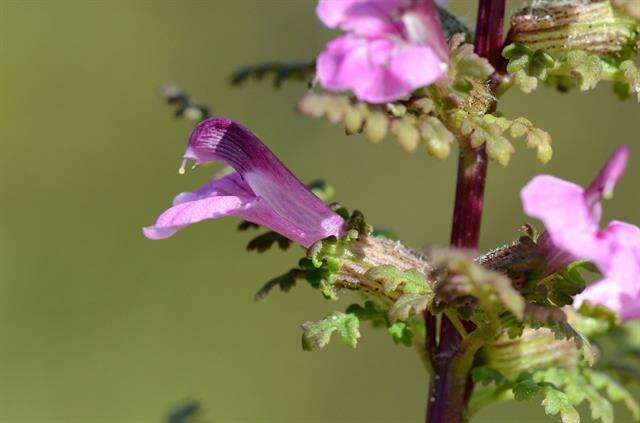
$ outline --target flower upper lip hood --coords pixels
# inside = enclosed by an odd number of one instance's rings
[[[237,122],[222,117],[212,117],[198,124],[191,134],[184,157],[183,168],[186,160],[193,160],[199,164],[212,161],[223,162],[234,168],[235,172],[213,181],[201,187],[196,191],[183,193],[176,196],[171,207],[162,214],[153,226],[143,228],[144,235],[152,239],[168,238],[185,226],[204,220],[230,215],[234,215],[269,228],[306,247],[327,236],[341,234],[345,221],[302,184],[262,142],[249,130]]]
[[[395,100],[410,94],[413,90],[429,85],[443,76],[448,67],[449,55],[448,49],[433,0],[320,0],[317,9],[318,18],[328,27],[342,29],[348,33],[330,42],[319,56],[317,63],[317,74],[322,87],[335,91],[352,90],[359,99],[373,103],[381,103]]]
[[[590,286],[575,298],[575,306],[587,300],[592,303],[605,305],[620,315],[622,319],[640,317],[640,228],[624,222],[612,221],[604,229],[600,229],[601,209],[601,199],[610,197],[617,182],[624,172],[629,157],[629,147],[623,146],[616,150],[589,187],[585,189],[577,185],[549,175],[540,175],[532,179],[522,190],[521,196],[525,212],[529,216],[541,219],[544,223],[547,231],[543,236],[546,240],[544,248],[550,257],[564,254],[564,266],[571,260],[584,259],[594,262],[605,278]]]

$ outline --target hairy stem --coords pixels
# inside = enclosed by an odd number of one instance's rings
[[[434,373],[429,392],[426,420],[429,423],[456,423],[463,422],[467,419],[466,407],[473,387],[470,374],[474,354],[480,346],[473,348],[466,348],[460,333],[446,316],[442,316],[438,346],[434,346],[431,333],[435,329],[434,318],[427,312],[425,316],[425,322],[427,330],[427,348],[431,348],[430,354],[433,365]],[[477,250],[479,240],[487,166],[487,155],[484,145],[476,150],[462,145],[459,156],[456,193],[451,236],[451,246],[456,247]],[[505,8],[505,0],[479,0],[475,46],[476,53],[487,58],[498,72],[503,68],[501,53],[503,42],[503,23]],[[469,332],[476,328],[469,322],[461,322]]]

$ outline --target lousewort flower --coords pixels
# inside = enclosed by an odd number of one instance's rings
[[[408,95],[416,89],[429,85],[444,75],[448,67],[449,53],[433,0],[320,0],[317,9],[318,18],[329,28],[340,28],[348,33],[329,42],[317,60],[317,75],[322,86],[328,90],[337,91],[352,90],[359,99],[372,103],[382,103],[392,101]]]
[[[175,197],[173,205],[160,216],[154,225],[143,229],[144,235],[151,239],[161,239],[169,237],[184,227],[203,220],[232,215],[269,228],[306,247],[327,236],[340,234],[345,221],[304,186],[252,132],[240,124],[225,118],[215,117],[202,122],[192,131],[181,168],[181,174],[188,160],[193,160],[198,164],[213,161],[225,163],[234,168],[235,172],[214,180],[193,192],[182,193]]]
[[[617,149],[589,187],[585,189],[575,184],[547,175],[540,175],[536,177],[525,186],[521,193],[525,214],[543,220],[547,232],[540,237],[544,240],[543,247],[549,254],[549,259],[559,265],[557,258],[563,257],[564,265],[571,261],[583,259],[593,262],[603,275],[603,279],[593,284],[575,298],[574,305],[579,306],[584,300],[594,304],[601,304],[616,312],[623,319],[640,318],[640,228],[624,222],[612,221],[604,229],[600,229],[599,224],[601,217],[601,199],[611,197],[614,186],[625,170],[629,154],[629,148],[624,146]]]

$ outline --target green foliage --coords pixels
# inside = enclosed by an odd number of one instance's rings
[[[441,160],[443,160],[449,156],[451,150],[451,146],[455,140],[455,136],[445,126],[440,119],[432,116],[426,116],[423,120],[419,127],[420,135],[426,142],[427,150],[429,154]]]
[[[268,250],[276,243],[281,250],[286,250],[291,246],[292,241],[280,234],[274,231],[269,231],[264,233],[257,236],[250,241],[247,246],[247,251],[256,251],[260,253],[264,252]]]
[[[398,321],[388,326],[388,331],[395,343],[404,345],[405,346],[411,346],[413,342],[413,333],[405,322]]]
[[[537,79],[545,80],[548,75],[550,70],[556,65],[555,60],[551,55],[542,50],[533,51],[529,48],[520,44],[509,44],[503,51],[503,57],[509,60],[507,67],[507,71],[514,75],[514,82],[524,92],[529,93],[537,88]]]
[[[353,314],[357,316],[360,321],[370,321],[373,327],[388,326],[387,311],[371,300],[366,300],[363,306],[356,304],[352,304],[346,309],[346,313]]]
[[[488,320],[495,322],[499,321],[499,316],[506,311],[511,313],[520,320],[524,317],[525,303],[524,299],[517,290],[513,287],[509,278],[499,273],[487,269],[477,264],[467,255],[463,251],[445,250],[432,250],[430,257],[437,273],[441,273],[436,288],[436,298],[438,302],[454,304],[457,298],[471,296],[477,299],[479,307],[485,314]]]
[[[206,423],[210,421],[205,418],[202,405],[200,403],[192,401],[188,401],[171,409],[167,416],[166,423]]]
[[[357,304],[352,304],[347,308],[346,313],[350,313],[356,315],[360,321],[369,321],[374,328],[381,327],[385,327],[396,344],[401,344],[407,346],[412,345],[414,335],[411,327],[405,322],[401,321],[391,322],[388,314],[388,310],[378,305],[373,301],[366,300],[363,307]]]
[[[454,137],[436,117],[429,114],[424,108],[426,97],[409,102],[405,105],[401,103],[389,103],[385,105],[374,105],[361,102],[342,94],[322,93],[310,91],[304,95],[298,104],[298,109],[302,114],[315,118],[325,117],[331,124],[341,124],[348,135],[360,133],[369,141],[373,143],[379,143],[390,134],[406,152],[415,152],[423,143],[428,153],[440,159],[446,158],[450,151],[450,145],[453,141]]]
[[[307,279],[313,287],[319,289],[322,294],[328,299],[337,300],[338,289],[335,284],[340,277],[340,271],[343,265],[343,261],[353,255],[348,246],[360,236],[365,236],[371,233],[372,227],[367,224],[362,213],[356,210],[351,215],[346,223],[347,229],[345,234],[340,237],[331,236],[316,242],[307,250],[307,257],[300,262],[301,268],[305,270]]]
[[[571,421],[580,421],[574,407],[586,402],[589,406],[591,417],[595,420],[600,420],[604,423],[612,423],[614,419],[613,407],[610,401],[622,401],[633,414],[637,421],[640,417],[640,412],[637,402],[630,393],[608,375],[585,368],[581,368],[573,371],[561,368],[551,368],[534,373],[530,380],[538,386],[545,396],[543,403],[548,414],[554,414],[558,412]],[[606,396],[601,395],[603,389]],[[531,385],[531,381],[526,383]]]
[[[323,349],[329,342],[332,334],[337,331],[343,343],[353,348],[356,347],[358,338],[360,338],[359,325],[359,321],[356,315],[343,313],[335,311],[325,318],[317,322],[304,322],[301,326],[303,330],[302,341],[302,348],[307,351]]]
[[[566,394],[552,387],[548,386],[543,389],[544,398],[541,405],[543,406],[546,414],[551,415],[555,415],[560,414],[563,423],[579,423],[580,419],[578,412],[571,404]]]
[[[618,57],[603,56],[584,50],[578,49],[553,52],[547,49],[534,49],[521,44],[509,44],[503,51],[503,56],[508,60],[507,71],[512,75],[513,83],[526,93],[530,93],[538,87],[538,80],[555,86],[563,92],[575,86],[584,91],[592,89],[602,80],[613,81],[615,92],[623,99],[628,98],[631,93],[636,93],[640,102],[640,72],[632,60],[625,59],[625,54]],[[630,51],[629,55],[637,54]]]
[[[509,60],[507,70],[512,76],[513,83],[526,92],[530,92],[538,86],[538,79],[563,91],[576,87],[584,91],[594,88],[600,80],[614,81],[614,89],[622,97],[628,97],[631,92],[640,92],[633,70],[634,66],[632,61],[637,56],[640,46],[638,39],[640,32],[639,8],[636,0],[561,2],[543,1],[522,9],[513,17],[509,35],[509,43],[503,51],[503,56]]]
[[[472,370],[472,378],[474,383],[483,385],[484,386],[489,385],[493,383],[497,385],[505,381],[505,377],[500,372],[496,370],[489,367],[478,367]]]
[[[282,275],[276,277],[270,280],[261,287],[255,295],[254,298],[256,301],[264,299],[274,287],[279,287],[282,292],[288,292],[295,286],[297,279],[302,279],[306,277],[306,273],[303,269],[295,268]]]
[[[606,334],[621,323],[618,315],[602,305],[593,305],[585,300],[577,311],[572,311],[570,315],[572,325],[581,333],[588,337],[593,337]]]
[[[623,100],[628,98],[632,93],[636,93],[638,101],[640,102],[640,71],[632,60],[627,60],[620,63],[619,69],[622,74],[623,81],[616,82],[616,92]]]
[[[603,77],[604,67],[603,62],[598,55],[579,50],[567,52],[564,65],[570,69],[571,75],[575,77],[580,90],[585,91],[595,88],[597,84]]]
[[[551,137],[547,132],[534,126],[528,119],[520,118],[512,120],[493,114],[487,114],[480,116],[475,116],[459,109],[451,115],[451,125],[464,136],[469,138],[471,148],[476,148],[486,143],[488,156],[505,167],[510,162],[511,156],[515,153],[515,149],[510,141],[506,138],[506,134],[510,135],[513,140],[524,136],[527,148],[537,149],[537,158],[542,163],[546,163],[552,158]]]
[[[474,87],[472,83],[485,81],[494,71],[494,69],[486,58],[481,57],[474,52],[474,46],[469,43],[465,43],[465,35],[460,33],[453,35],[449,43],[450,53],[450,64],[448,74],[452,89],[458,93],[469,94]]]
[[[636,421],[640,421],[640,405],[635,397],[619,383],[610,376],[602,372],[590,371],[587,374],[588,379],[594,388],[600,390],[605,390],[606,395],[610,400],[615,402],[619,401],[624,403],[631,413]]]
[[[231,77],[231,83],[234,85],[241,85],[250,79],[261,80],[268,75],[273,75],[273,86],[277,88],[281,86],[284,81],[291,80],[307,81],[311,79],[315,72],[315,61],[301,62],[279,62],[266,62],[253,65],[248,65],[241,68],[234,72]]]
[[[542,163],[547,163],[551,158],[553,152],[551,146],[551,137],[549,133],[541,129],[536,127],[526,118],[521,117],[514,120],[509,128],[511,136],[515,138],[524,137],[528,148],[537,150],[537,158]]]
[[[519,378],[516,382],[512,389],[515,399],[519,401],[527,401],[532,399],[546,387],[537,383],[532,380],[530,374],[525,374],[524,377]]]
[[[557,367],[551,367],[533,372],[523,372],[514,379],[507,379],[500,372],[488,367],[475,368],[472,374],[475,383],[485,387],[478,387],[474,393],[476,397],[482,396],[486,400],[483,405],[502,398],[499,394],[487,395],[491,392],[498,393],[505,391],[511,391],[514,399],[520,401],[527,401],[532,400],[539,396],[543,397],[542,404],[546,413],[550,415],[560,415],[563,422],[580,422],[580,416],[575,408],[584,402],[588,404],[592,419],[608,423],[613,423],[613,407],[610,401],[621,401],[628,407],[636,420],[640,420],[640,409],[636,400],[631,393],[606,374],[583,367],[572,369]]]
[[[622,383],[631,385],[635,385],[636,389],[640,386],[640,322],[636,320],[615,326],[603,334],[597,334],[594,341],[598,345],[600,352],[600,356],[594,367],[593,371],[610,378],[614,377]],[[591,382],[599,388],[606,387],[604,382],[599,380],[596,374]],[[612,395],[608,395],[613,401],[619,401]]]
[[[488,156],[493,160],[504,166],[508,164],[515,149],[508,139],[502,136],[506,129],[503,120],[492,115],[475,116],[463,111],[458,111],[454,118],[462,135],[469,138],[471,148],[477,148],[486,143],[487,152]]]
[[[586,283],[580,272],[584,270],[594,273],[598,272],[596,268],[590,262],[584,261],[576,261],[566,266],[547,286],[549,290],[549,298],[555,305],[562,306],[572,304],[573,300],[572,298],[584,290]]]

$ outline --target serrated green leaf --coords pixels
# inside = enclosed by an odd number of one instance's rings
[[[524,379],[514,385],[513,389],[514,398],[519,401],[523,401],[530,400],[538,394],[543,388],[541,385],[535,382],[531,379]]]
[[[323,319],[317,322],[304,322],[301,326],[303,330],[302,341],[302,348],[307,351],[323,349],[329,342],[333,332],[338,331],[341,339],[346,345],[355,348],[358,338],[360,338],[359,325],[359,319],[353,314],[347,314],[335,311],[330,315]]]
[[[295,286],[297,280],[306,277],[306,272],[301,269],[291,269],[290,271],[282,275],[276,277],[270,280],[261,287],[255,295],[254,298],[256,301],[263,300],[270,292],[274,287],[278,286],[282,292],[287,292]]]
[[[387,311],[378,306],[374,301],[368,300],[364,302],[364,307],[357,304],[352,304],[346,309],[346,313],[351,314],[355,314],[359,320],[364,321],[371,321],[374,327],[381,325],[387,325]]]
[[[608,398],[612,401],[616,402],[620,401],[624,403],[631,413],[636,421],[640,420],[640,405],[637,400],[631,393],[615,380],[605,373],[593,371],[588,371],[587,376],[592,385],[597,389],[604,389]]]
[[[580,415],[570,402],[566,394],[555,388],[547,386],[542,390],[545,397],[542,402],[542,407],[543,405],[546,414],[551,415],[556,415],[559,413],[563,423],[580,423]]]
[[[246,247],[248,251],[256,251],[260,253],[264,252],[270,249],[274,243],[278,245],[280,249],[284,250],[288,249],[292,242],[292,241],[278,233],[273,231],[269,231],[265,233],[260,235],[259,235],[250,241]]]
[[[584,388],[587,394],[586,399],[589,405],[592,419],[596,420],[600,420],[604,423],[613,423],[614,417],[613,405],[605,398],[597,392],[597,390],[587,384]]]
[[[290,79],[305,80],[309,79],[315,71],[315,61],[310,61],[306,62],[267,62],[245,66],[234,72],[231,77],[231,83],[234,85],[239,85],[251,78],[258,80],[262,79],[267,75],[273,75],[273,86],[277,88],[281,86],[283,81]]]
[[[409,327],[405,323],[401,321],[397,321],[388,327],[388,331],[391,335],[393,339],[397,344],[401,344],[407,346],[411,346],[413,339],[413,335]]]
[[[472,377],[473,381],[477,384],[488,385],[492,383],[499,384],[505,380],[504,376],[498,371],[494,369],[487,367],[483,367],[474,368],[472,372]]]

